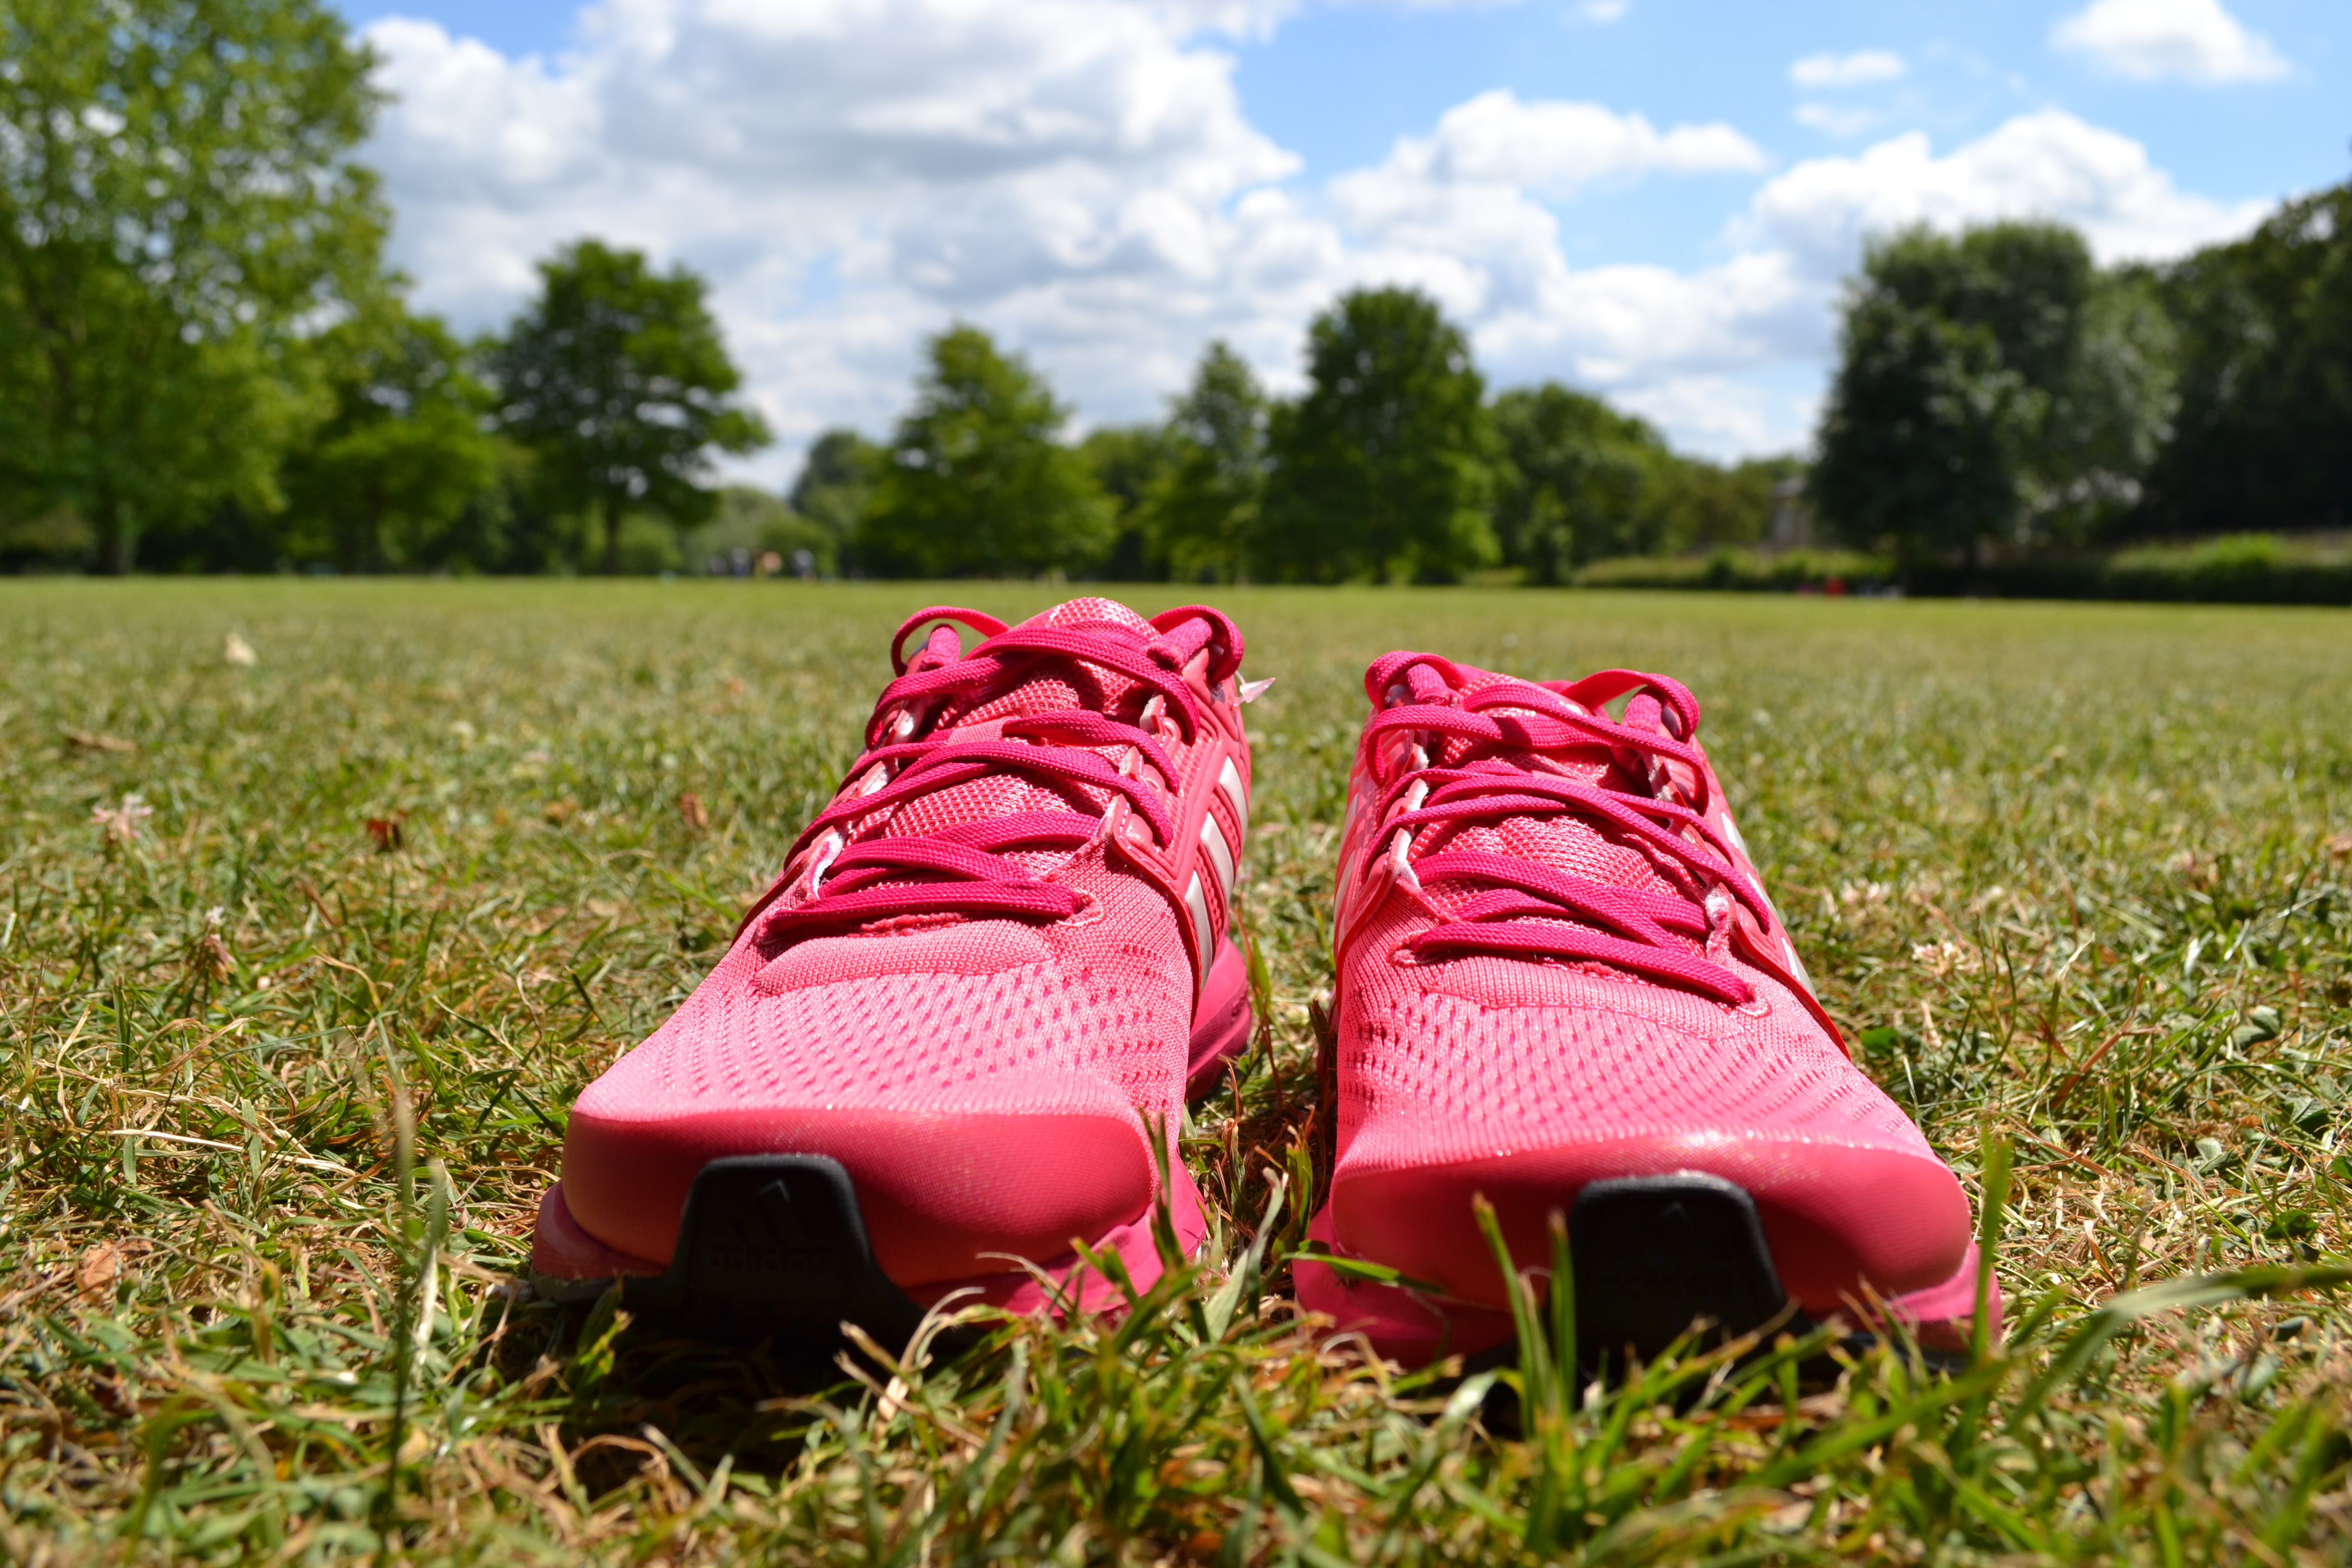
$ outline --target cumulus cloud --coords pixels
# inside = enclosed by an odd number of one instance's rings
[[[1906,64],[1900,55],[1885,50],[1862,50],[1845,54],[1822,53],[1801,58],[1790,66],[1790,79],[1796,87],[1811,89],[1846,88],[1900,79],[1906,72]]]
[[[2291,66],[2266,38],[2247,29],[2216,0],[2096,0],[2084,10],[2060,19],[2050,35],[2053,47],[2084,56],[2103,69],[2138,80],[2174,79],[2213,84],[2261,81],[2286,75]]]
[[[2260,217],[2264,203],[2222,204],[2179,191],[2137,142],[2053,109],[2015,117],[1985,136],[1937,158],[1926,133],[1908,132],[1874,144],[1856,156],[1807,160],[1773,179],[1757,195],[1743,229],[1749,238],[1782,247],[1817,275],[1848,267],[1866,235],[1920,222],[1946,228],[2001,218],[2050,216],[2081,228],[2102,260],[2166,257],[2242,232]]]
[[[1082,346],[1122,309],[1168,336],[1113,357],[1164,373],[1193,346],[1175,340],[1238,286],[1283,303],[1326,265],[1284,201],[1234,203],[1297,166],[1241,115],[1225,57],[1188,47],[1158,9],[1064,0],[820,0],[783,8],[725,0],[611,0],[590,14],[583,47],[554,64],[511,60],[425,22],[389,20],[368,29],[396,100],[372,147],[400,213],[395,244],[426,305],[475,322],[496,318],[529,291],[533,260],[576,236],[592,233],[691,264],[709,276],[769,414],[793,437],[839,417],[876,422],[887,409],[877,376],[903,384],[919,332],[959,312],[1032,321],[1046,353],[1055,334]],[[1037,289],[1058,289],[1066,309],[1041,321]]]
[[[981,322],[1031,355],[1090,421],[1146,417],[1184,382],[1206,339],[1225,337],[1278,387],[1296,387],[1304,323],[1345,288],[1401,281],[1428,289],[1468,330],[1497,382],[1562,376],[1611,392],[1700,449],[1727,454],[1797,443],[1811,420],[1835,286],[1867,231],[1897,224],[2046,211],[2084,224],[2105,255],[2161,253],[2244,225],[2252,215],[2177,191],[2136,142],[2057,113],[2026,117],[1938,158],[1920,135],[1769,174],[1766,153],[1728,123],[1664,125],[1604,106],[1486,93],[1454,107],[1378,163],[1309,187],[1295,157],[1249,123],[1214,38],[1279,16],[1273,0],[604,0],[565,55],[514,60],[428,23],[389,19],[367,29],[394,98],[371,149],[398,212],[394,258],[417,279],[418,302],[470,326],[496,324],[530,295],[535,262],[566,241],[593,234],[703,272],[753,395],[784,440],[755,473],[779,480],[817,429],[844,422],[879,433],[903,406],[924,335],[960,317]],[[1580,196],[1638,179],[1738,176],[1754,194],[1710,265],[1571,266],[1560,233]]]
[[[1598,104],[1567,101],[1523,101],[1508,89],[1492,89],[1444,112],[1430,137],[1400,137],[1387,163],[1343,177],[1334,186],[1343,206],[1361,221],[1431,200],[1482,190],[1529,191],[1561,198],[1599,181],[1660,172],[1759,171],[1768,163],[1763,151],[1728,124],[1682,125],[1661,132],[1640,113],[1618,114]]]

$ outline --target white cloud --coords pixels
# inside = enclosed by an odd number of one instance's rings
[[[1394,193],[1434,187],[1505,186],[1564,197],[1597,181],[1663,171],[1680,174],[1761,170],[1768,162],[1763,152],[1729,124],[1678,125],[1662,132],[1640,113],[1620,115],[1598,104],[1555,100],[1523,101],[1508,89],[1493,89],[1445,111],[1430,137],[1401,137],[1385,165],[1346,177],[1341,185],[1349,201],[1381,205]]]
[[[1789,73],[1792,84],[1807,89],[1834,89],[1879,83],[1901,79],[1906,72],[1906,64],[1900,55],[1885,50],[1863,50],[1841,55],[1825,52],[1802,58],[1791,63]]]
[[[2178,79],[2204,83],[2231,83],[2272,79],[2287,74],[2292,67],[2266,38],[2247,29],[2216,0],[2095,0],[2086,9],[2061,19],[2051,32],[2053,47],[2083,55],[2106,71],[2138,79]]]
[[[1784,247],[1816,273],[1832,273],[1849,266],[1865,235],[1923,221],[1940,227],[2011,217],[2056,217],[2082,229],[2102,260],[2168,256],[2244,231],[2265,209],[2265,203],[2221,204],[2179,190],[2164,172],[2152,166],[2141,143],[2053,109],[2014,118],[1985,136],[1937,159],[1925,133],[1908,132],[1874,145],[1858,155],[1801,162],[1759,192],[1742,232]]]
[[[1279,307],[1304,285],[1284,278],[1297,221],[1287,203],[1231,204],[1297,166],[1241,116],[1223,56],[1192,47],[1153,9],[1068,0],[822,0],[784,8],[732,0],[613,0],[592,13],[582,49],[553,65],[509,59],[427,23],[387,20],[368,29],[396,99],[371,150],[397,203],[397,258],[418,278],[420,302],[473,322],[496,319],[529,291],[533,260],[584,233],[642,247],[704,271],[768,414],[793,441],[836,419],[879,425],[901,398],[919,336],[957,312],[1035,318],[1034,290],[1058,289],[1069,307],[1031,346],[1050,356],[1057,335],[1082,346],[1119,298],[1157,299],[1128,328],[1159,326],[1166,343],[1125,345],[1128,364],[1157,370],[1192,352],[1190,333],[1235,289],[1257,289]],[[1076,385],[1081,397],[1132,405],[1123,387]]]
[[[1276,0],[604,0],[566,55],[515,61],[425,22],[389,20],[367,29],[395,95],[370,150],[398,211],[394,258],[418,279],[418,302],[471,327],[499,322],[532,291],[534,263],[564,242],[592,234],[700,270],[755,397],[784,441],[752,471],[778,481],[818,428],[845,422],[878,434],[903,407],[923,336],[962,316],[1030,354],[1090,422],[1148,416],[1183,382],[1206,339],[1224,336],[1278,387],[1296,387],[1303,325],[1343,289],[1397,281],[1426,287],[1469,331],[1498,384],[1559,376],[1604,390],[1662,421],[1675,439],[1725,454],[1792,444],[1810,420],[1835,288],[1867,232],[1897,224],[2046,211],[2084,224],[2104,255],[2164,252],[2244,226],[2252,214],[2178,192],[2136,142],[2057,113],[2026,117],[1937,158],[1921,135],[1796,165],[1761,185],[1708,266],[1570,265],[1561,228],[1579,195],[1645,177],[1764,174],[1767,154],[1728,123],[1657,126],[1640,114],[1491,91],[1456,106],[1377,163],[1306,188],[1296,158],[1250,124],[1205,28],[1269,26]]]
[[[1881,116],[1876,110],[1858,106],[1807,101],[1799,105],[1792,115],[1798,123],[1836,136],[1846,137],[1856,136],[1880,123]]]
[[[1676,446],[1724,459],[1766,452],[1783,452],[1804,447],[1811,439],[1822,400],[1820,394],[1782,392],[1718,374],[1671,378],[1620,392],[1617,400],[1661,427],[1675,432]]]
[[[1630,9],[1629,0],[1582,0],[1582,4],[1576,6],[1571,14],[1572,18],[1592,25],[1604,26],[1622,20]]]

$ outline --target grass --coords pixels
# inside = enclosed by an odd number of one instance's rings
[[[1229,594],[1271,692],[1252,710],[1260,784],[1240,915],[1269,963],[1271,1026],[1240,1089],[1202,1110],[1186,1146],[1223,1219],[1211,1247],[1113,1322],[1012,1324],[966,1360],[859,1366],[830,1391],[787,1384],[765,1355],[665,1340],[612,1311],[535,1303],[512,1285],[572,1095],[676,1004],[854,750],[893,625],[925,592],[875,585],[0,584],[0,1548],[13,1563],[216,1560],[971,1562],[2342,1562],[2352,1556],[2347,1410],[2352,1012],[2352,617],[2328,613],[1463,593]],[[1539,1352],[1499,1376],[1520,1394],[1524,1435],[1489,1430],[1480,1396],[1370,1363],[1295,1312],[1283,1260],[1297,1242],[1331,852],[1368,656],[1405,644],[1546,677],[1627,663],[1687,680],[1780,904],[1858,1051],[1981,1195],[2019,1332],[1949,1377],[1892,1350],[1847,1359],[1832,1384],[1797,1381],[1805,1345],[1666,1357],[1624,1385],[1580,1385]],[[1044,588],[945,589],[1003,615],[1042,605]]]

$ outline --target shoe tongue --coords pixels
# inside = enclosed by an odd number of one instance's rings
[[[1072,628],[1092,624],[1108,624],[1150,636],[1157,634],[1150,623],[1132,609],[1114,600],[1094,596],[1082,596],[1052,607],[1021,624],[1024,627],[1037,626]]]
[[[1603,835],[1581,813],[1558,812],[1475,820],[1456,831],[1425,830],[1415,854],[1423,856],[1442,847],[1483,851],[1530,861],[1592,883],[1679,895],[1680,890],[1645,854],[1617,834]],[[1441,763],[1456,765],[1472,752],[1532,771],[1616,790],[1646,793],[1621,766],[1611,748],[1597,742],[1535,752],[1501,753],[1449,737],[1440,753]],[[1473,676],[1469,689],[1512,682],[1510,678],[1465,671]],[[1538,710],[1506,708],[1483,710],[1490,716],[1535,715]]]
[[[1023,660],[1012,682],[980,693],[976,700],[949,705],[934,721],[934,729],[1074,710],[1098,712],[1117,710],[1135,684],[1127,678],[1087,660],[1049,655]],[[1069,793],[1049,787],[1025,773],[995,773],[910,800],[875,830],[879,836],[916,835],[1029,810],[1100,812],[1108,803],[1108,795],[1091,786],[1068,785]],[[1020,624],[1024,626],[1095,632],[1138,646],[1159,634],[1150,622],[1115,600],[1089,596],[1069,600]],[[1060,852],[1017,852],[1007,857],[1040,873],[1066,858]],[[1118,762],[1118,748],[1097,748],[1107,761]]]
[[[1050,656],[1025,661],[1013,683],[981,694],[975,701],[949,709],[941,717],[942,723],[963,723],[1079,709],[1102,712],[1117,703],[1134,684],[1125,678],[1087,661]],[[1022,623],[1019,629],[1042,627],[1106,633],[1114,637],[1138,633],[1146,641],[1158,634],[1150,623],[1127,606],[1106,597],[1081,597],[1062,603]]]

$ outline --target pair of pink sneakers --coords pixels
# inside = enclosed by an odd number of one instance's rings
[[[1153,1220],[1162,1201],[1187,1251],[1207,1233],[1201,1195],[1172,1144],[1185,1100],[1209,1091],[1253,1032],[1246,972],[1228,928],[1251,785],[1241,633],[1218,611],[1189,606],[1146,619],[1109,599],[1076,598],[1013,628],[968,609],[926,609],[901,626],[861,757],[743,922],[725,957],[673,1016],[583,1092],[570,1119],[562,1178],[541,1204],[531,1267],[543,1292],[581,1297],[619,1279],[633,1308],[709,1331],[830,1342],[844,1320],[891,1339],[946,1300],[1046,1308],[1071,1279],[1087,1305],[1118,1300],[1077,1250],[1113,1255],[1139,1288],[1160,1272]],[[1911,1121],[1850,1062],[1748,857],[1696,734],[1697,704],[1672,679],[1614,670],[1571,683],[1532,683],[1416,653],[1375,661],[1342,835],[1334,933],[1337,1156],[1295,1279],[1301,1301],[1408,1363],[1492,1349],[1510,1338],[1505,1280],[1473,1213],[1483,1194],[1522,1266],[1549,1263],[1550,1215],[1568,1216],[1587,1348],[1651,1353],[1703,1318],[1734,1332],[1806,1317],[1894,1320],[1929,1347],[1964,1342],[1977,1302],[1968,1201]]]

